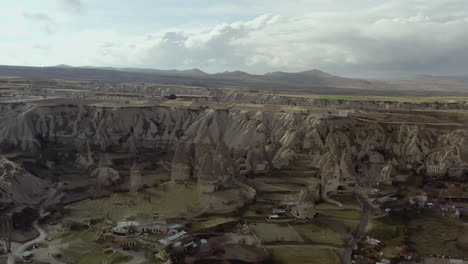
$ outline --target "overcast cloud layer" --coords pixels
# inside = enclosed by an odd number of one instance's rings
[[[0,7],[0,64],[46,66],[59,64],[126,67],[139,67],[165,69],[180,69],[199,68],[210,73],[228,70],[240,70],[257,73],[273,71],[301,71],[315,68],[337,74],[372,78],[404,76],[415,74],[468,74],[468,1],[462,0],[251,0],[201,0],[197,1],[181,0],[136,0],[132,1],[116,0],[47,0],[43,1],[27,0],[5,0]]]

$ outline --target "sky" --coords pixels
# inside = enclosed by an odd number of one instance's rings
[[[468,1],[460,0],[130,0],[1,0],[0,11],[0,65],[47,66],[65,64],[76,66],[123,67],[166,69],[188,69],[197,68],[210,73],[237,70],[260,74],[275,71],[293,72],[317,69],[343,76],[371,78],[394,78],[418,74],[449,75],[468,74]]]

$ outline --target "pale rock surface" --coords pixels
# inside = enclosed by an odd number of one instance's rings
[[[19,165],[5,158],[0,158],[0,203],[5,204],[12,203],[30,205],[36,205],[47,199],[50,192],[52,191],[53,185],[46,181],[38,178],[25,170]]]
[[[89,168],[96,167],[97,160],[93,160],[93,152],[135,152],[143,150],[159,153],[168,152],[172,161],[171,177],[175,180],[198,182],[202,186],[208,185],[206,191],[212,192],[239,176],[240,172],[261,172],[290,166],[292,160],[306,156],[319,175],[322,200],[341,187],[348,188],[354,186],[358,180],[368,183],[379,181],[389,182],[397,174],[425,173],[428,167],[435,164],[449,163],[464,166],[468,161],[468,154],[465,149],[468,132],[460,127],[429,126],[406,123],[388,123],[367,121],[352,116],[342,119],[323,119],[322,114],[273,111],[236,111],[205,109],[191,109],[156,107],[128,107],[116,108],[93,106],[43,106],[24,104],[0,104],[0,151],[38,151],[51,145],[67,145],[77,151],[77,163]],[[111,165],[100,165],[95,175],[101,175],[103,183],[115,182],[119,179]],[[242,166],[235,162],[243,158]],[[376,103],[369,102],[369,107]]]

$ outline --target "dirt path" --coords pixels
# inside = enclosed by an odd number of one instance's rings
[[[41,204],[39,211],[39,218],[34,221],[32,225],[32,226],[39,234],[39,236],[34,239],[31,240],[22,244],[16,248],[12,250],[12,251],[8,256],[7,264],[14,264],[15,262],[15,258],[23,259],[22,258],[22,256],[23,252],[27,250],[28,248],[33,246],[34,244],[39,243],[45,240],[47,236],[47,233],[40,227],[39,222],[38,224],[40,218],[44,217],[46,214],[44,213],[45,209],[44,209],[48,204],[48,202],[55,198],[55,197],[59,190],[58,189],[54,189],[51,193],[50,191],[48,198]]]
[[[363,213],[361,217],[359,226],[353,237],[343,226],[338,223],[327,217],[318,217],[316,218],[318,222],[325,224],[332,228],[334,231],[339,233],[345,241],[348,241],[345,248],[341,248],[337,249],[339,253],[343,263],[346,264],[351,264],[351,256],[353,248],[354,248],[365,233],[367,229],[369,222],[369,210],[370,206],[365,199],[360,193],[356,193],[356,198],[361,206]]]
[[[196,220],[196,218],[202,215],[208,210],[210,205],[211,205],[214,198],[214,195],[211,195],[208,201],[203,206],[203,207],[198,210],[197,211],[197,212],[190,214],[192,215],[182,216],[182,217],[187,219],[190,220]]]
[[[342,248],[324,245],[320,245],[304,244],[296,244],[292,245],[284,244],[281,244],[277,245],[263,245],[262,247],[269,249],[280,248],[295,248],[299,247],[303,248],[307,248],[326,249],[331,249],[339,251],[343,249]]]
[[[352,238],[351,234],[348,232],[344,226],[338,223],[332,219],[328,217],[320,216],[321,217],[316,217],[317,222],[324,224],[328,226],[333,230],[341,235],[342,239],[345,241],[347,241]]]
[[[39,243],[43,241],[44,241],[47,236],[47,233],[39,226],[38,221],[39,220],[35,220],[33,224],[33,228],[39,233],[39,236],[34,239],[27,242],[23,244],[15,249],[8,255],[8,259],[7,263],[10,264],[14,264],[15,262],[15,258],[17,258],[21,259],[22,257],[23,252],[26,251],[27,248],[32,247],[35,243]]]
[[[369,222],[369,212],[370,206],[364,197],[358,192],[356,192],[356,198],[363,209],[363,213],[361,219],[358,229],[353,238],[352,238],[348,241],[347,245],[341,255],[342,260],[344,264],[351,264],[351,255],[353,250],[362,237],[365,233]]]

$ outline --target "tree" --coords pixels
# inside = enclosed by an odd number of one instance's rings
[[[177,99],[177,96],[174,94],[170,94],[169,96],[165,96],[166,99],[173,100]]]
[[[32,225],[35,219],[39,217],[39,212],[34,209],[30,207],[25,207],[22,211],[14,213],[13,216],[13,225],[15,229],[28,230]]]

